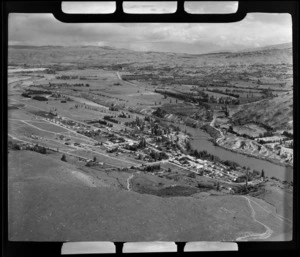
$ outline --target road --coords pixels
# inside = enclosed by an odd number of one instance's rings
[[[289,225],[292,225],[292,220],[289,219],[282,216],[278,214],[273,213],[273,212],[266,209],[262,206],[252,199],[245,196],[241,196],[245,198],[246,198],[253,203],[258,206],[262,209],[267,213],[271,215],[276,218],[282,222],[284,222]]]
[[[119,72],[116,72],[117,76],[118,76],[119,80],[123,80],[122,79],[120,75]]]
[[[120,72],[116,72],[117,75],[120,81],[121,80],[126,83],[127,83],[136,87],[137,87],[139,86],[133,83],[122,79],[122,78],[119,73]]]
[[[240,241],[257,240],[263,240],[267,239],[273,234],[273,230],[269,227],[256,219],[256,213],[251,203],[253,202],[246,196],[240,196],[246,199],[249,205],[251,211],[251,215],[254,221],[258,223],[266,228],[266,231],[263,233],[251,233],[253,232],[248,233],[248,235],[240,237],[237,238],[236,241]],[[256,203],[258,205],[266,211],[263,207]],[[267,210],[268,214],[270,213]]]
[[[266,230],[265,232],[260,234],[250,233],[249,234],[245,236],[239,237],[235,240],[239,241],[258,240],[264,240],[270,238],[270,237],[273,233],[272,229],[265,224],[261,222],[256,219],[256,213],[253,207],[253,204],[257,206],[263,210],[267,215],[271,215],[277,219],[281,222],[283,222],[290,226],[292,226],[292,222],[291,220],[271,211],[266,209],[258,203],[252,199],[246,196],[239,196],[247,200],[248,203],[251,211],[251,215],[252,215],[254,221],[260,224],[266,228]]]
[[[220,132],[221,136],[220,138],[216,139],[216,143],[219,143],[217,142],[225,137],[221,129],[216,128],[215,126],[216,114],[215,116],[214,114],[213,119],[210,124],[210,126],[214,128],[215,129]]]
[[[127,179],[127,190],[130,191],[131,191],[130,185],[130,181],[134,176],[134,174],[130,174],[132,175],[128,178]]]

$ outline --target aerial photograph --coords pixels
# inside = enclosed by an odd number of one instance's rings
[[[292,241],[293,217],[293,73],[292,20],[290,14],[250,13],[240,22],[223,23],[62,23],[51,14],[11,13],[8,22],[8,239],[14,241],[203,241]]]

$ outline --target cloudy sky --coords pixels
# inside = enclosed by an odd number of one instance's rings
[[[292,27],[291,16],[288,14],[271,14],[253,13],[247,15],[245,19],[239,22],[222,24],[212,24],[204,23],[200,24],[176,23],[102,23],[78,24],[62,23],[56,20],[52,14],[10,14],[9,19],[9,45],[62,45],[66,46],[77,45],[86,45],[109,46],[140,51],[162,51],[188,53],[203,53],[221,51],[231,51],[284,43],[292,41]],[[153,12],[173,12],[174,10],[172,3],[163,3],[159,9],[150,3],[145,3],[139,6],[135,2],[124,6],[125,11],[129,11],[135,13],[141,13],[147,10]],[[80,3],[67,8],[63,7],[63,11],[72,13],[79,12],[110,12],[114,12],[114,5],[89,5]],[[208,13],[212,11],[212,3],[201,3],[201,5],[186,5],[187,10],[198,11],[204,13]],[[229,3],[215,5],[216,12],[234,12],[238,6],[234,3]]]

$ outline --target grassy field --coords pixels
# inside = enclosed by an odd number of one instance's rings
[[[62,133],[70,131],[64,128],[48,122],[41,122],[31,121],[29,122],[28,123],[33,125],[41,129],[57,133]]]
[[[233,126],[233,131],[234,131],[240,135],[245,134],[252,137],[259,137],[259,135],[264,133],[265,131],[266,133],[266,129],[263,128],[255,124],[252,124],[250,123],[245,125],[239,126]]]
[[[109,155],[106,153],[104,153],[104,155],[93,152],[86,150],[75,150],[71,152],[73,153],[73,154],[81,156],[86,158],[93,159],[94,155],[96,157],[99,162],[104,162],[104,163],[118,167],[126,167],[134,165],[136,162],[127,158],[125,160],[125,157],[115,156],[109,157],[105,155]]]
[[[36,153],[23,151],[13,152],[9,156],[9,239],[25,241],[73,241],[104,240],[114,241],[169,240],[173,241],[212,240],[233,240],[244,231],[264,232],[264,228],[253,220],[247,203],[243,199],[228,197],[208,197],[196,200],[190,197],[179,197],[163,198],[107,187],[103,180],[97,182],[88,174],[84,174],[71,165]],[[118,176],[116,172],[114,176]]]

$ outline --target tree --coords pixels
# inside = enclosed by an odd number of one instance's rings
[[[245,179],[246,177],[245,185],[245,189],[247,193],[248,191],[248,180],[249,174],[249,170],[247,169]]]
[[[63,154],[61,158],[62,161],[67,162],[65,154]]]
[[[21,150],[20,146],[17,144],[13,144],[12,149],[15,150]]]
[[[189,141],[187,141],[186,144],[186,149],[189,153],[190,150],[192,150],[191,142]]]
[[[93,162],[96,162],[97,160],[96,156],[93,157]]]
[[[265,177],[265,173],[263,169],[262,169],[261,174],[261,178],[263,181]]]
[[[193,172],[192,172],[187,175],[187,176],[191,178],[196,178],[196,174]]]
[[[220,185],[219,181],[217,181],[216,186],[216,190],[219,191],[220,189]]]

